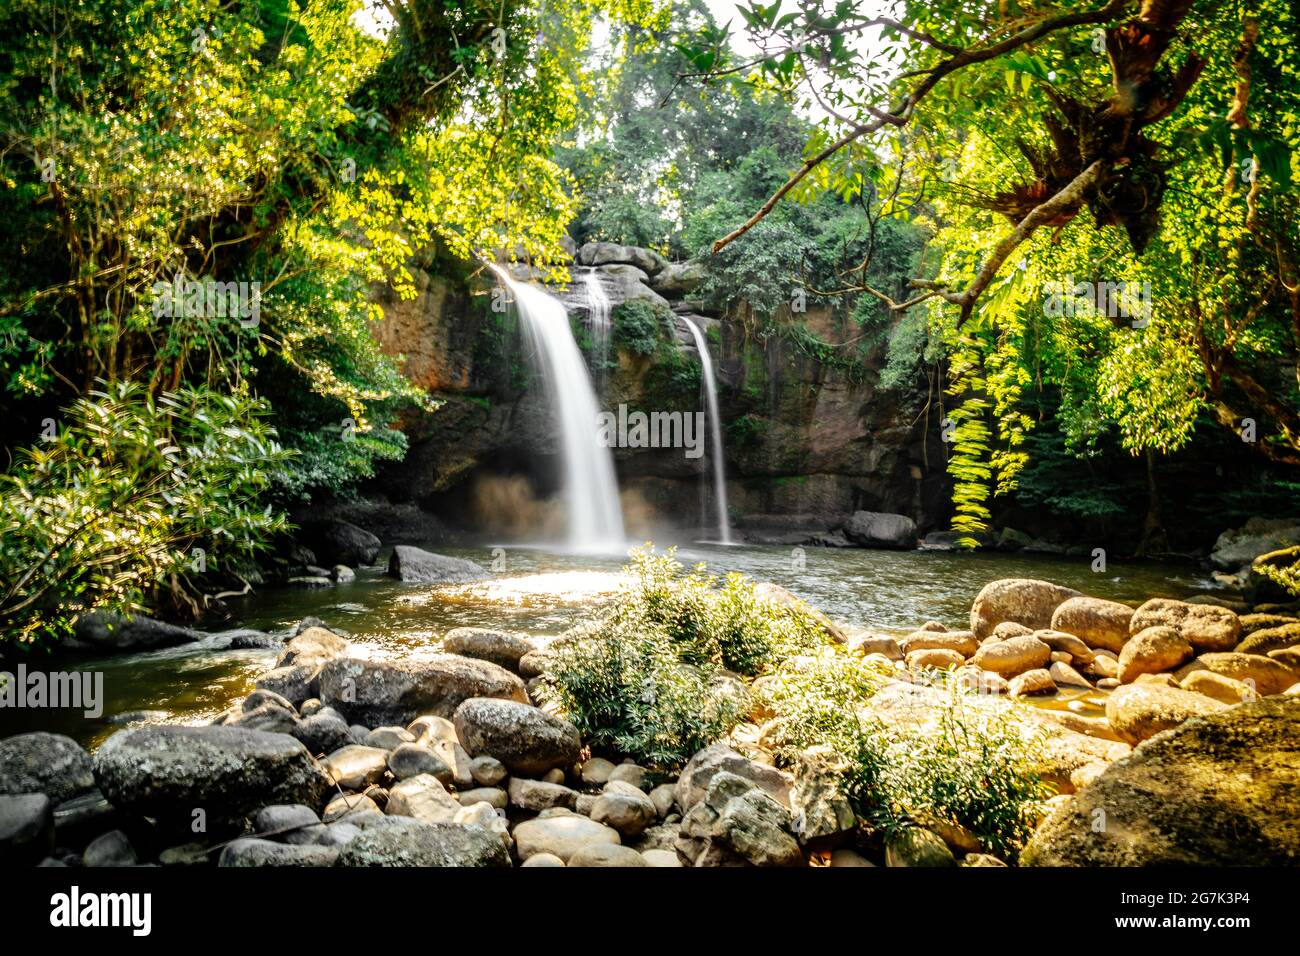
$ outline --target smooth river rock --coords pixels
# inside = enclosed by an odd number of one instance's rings
[[[1197,652],[1220,652],[1233,650],[1239,641],[1240,622],[1236,612],[1212,605],[1194,604],[1168,599],[1152,599],[1139,606],[1130,623],[1130,632],[1136,634],[1149,627],[1164,626],[1174,628]]]
[[[458,583],[482,579],[487,576],[486,570],[474,561],[437,554],[413,546],[397,545],[391,555],[387,573],[401,581],[416,583]]]
[[[56,805],[92,789],[95,784],[91,757],[84,748],[67,736],[38,731],[0,739],[0,794],[44,793]]]
[[[343,866],[386,867],[509,867],[511,863],[507,849],[497,834],[476,825],[449,823],[421,823],[417,822],[394,827],[380,827],[368,829],[347,843],[340,853],[338,863]]]
[[[1089,648],[1106,650],[1119,653],[1131,635],[1130,627],[1134,612],[1133,608],[1123,604],[1094,597],[1080,596],[1070,598],[1062,603],[1053,611],[1050,626],[1052,630],[1074,635],[1082,640]]]
[[[153,726],[121,731],[108,739],[94,756],[94,772],[101,791],[115,806],[172,823],[189,824],[195,810],[203,810],[209,820],[238,820],[269,804],[301,804],[314,808],[322,805],[331,789],[329,778],[315,764],[303,745],[288,735],[230,727]]]
[[[456,709],[453,720],[458,738],[471,757],[488,756],[496,758],[513,774],[528,777],[539,777],[554,768],[568,770],[576,763],[581,746],[579,735],[573,725],[534,706],[516,701],[491,698],[473,698],[464,702]]]
[[[998,624],[1005,621],[1018,623],[1032,630],[1048,629],[1069,630],[1052,624],[1053,613],[1065,600],[1081,596],[1078,591],[1042,580],[1013,578],[994,581],[984,586],[973,603],[970,616],[970,629],[978,639],[982,640],[990,635]]]
[[[526,689],[520,677],[492,663],[450,654],[442,654],[421,660],[379,661],[339,658],[327,662],[320,674],[320,700],[335,709],[348,721],[371,727],[396,724],[406,725],[422,714],[450,718],[464,701],[476,697],[496,697],[527,703]]]
[[[1178,688],[1142,682],[1123,686],[1111,692],[1106,703],[1106,715],[1111,728],[1126,742],[1135,745],[1163,731],[1176,727],[1192,717],[1210,714],[1223,708],[1224,704],[1207,696]]]

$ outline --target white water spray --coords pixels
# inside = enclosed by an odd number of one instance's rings
[[[716,381],[711,357],[702,330],[689,318],[683,317],[691,333],[700,356],[702,371],[702,382],[705,392],[711,432],[711,453],[715,502],[717,511],[719,541],[724,544],[731,544],[722,439]]]
[[[590,376],[572,334],[567,311],[560,301],[536,287],[514,281],[501,267],[490,266],[512,294],[531,347],[532,359],[556,414],[560,434],[564,473],[564,493],[570,547],[583,550],[621,549],[626,545],[612,453],[598,441],[598,407]]]

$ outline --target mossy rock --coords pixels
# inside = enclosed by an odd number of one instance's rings
[[[1300,621],[1256,630],[1238,644],[1235,650],[1240,653],[1246,653],[1263,655],[1272,650],[1300,645]]]

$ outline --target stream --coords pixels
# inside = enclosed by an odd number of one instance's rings
[[[475,625],[541,635],[556,635],[616,596],[623,559],[525,546],[484,547],[437,549],[442,553],[471,559],[497,570],[475,584],[439,586],[400,583],[384,575],[388,551],[381,552],[376,567],[358,569],[356,582],[320,589],[268,588],[230,603],[234,618],[223,627],[284,631],[312,615],[351,639],[359,656],[437,654],[442,633],[456,626]],[[1211,588],[1207,574],[1196,566],[1161,563],[1111,563],[1105,572],[1092,573],[1089,558],[1007,554],[691,544],[681,547],[677,556],[685,563],[705,562],[713,574],[735,571],[784,586],[847,627],[900,635],[931,619],[955,629],[967,627],[970,604],[980,589],[991,580],[1008,577],[1038,577],[1073,587],[1088,594],[1135,604],[1152,597],[1185,597]],[[278,648],[231,650],[220,636],[178,647],[111,657],[73,659],[36,654],[26,661],[29,668],[103,672],[103,715],[93,719],[71,710],[0,710],[0,737],[36,729],[64,733],[91,747],[125,725],[138,720],[194,724],[205,722],[251,691],[258,676],[274,664]],[[1076,701],[1089,692],[1063,693],[1044,704],[1094,713],[1096,701]]]

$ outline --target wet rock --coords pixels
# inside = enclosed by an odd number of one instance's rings
[[[1135,750],[1128,759],[1114,765],[1055,812],[1037,830],[1020,858],[1023,865],[1108,866],[1296,866],[1300,831],[1300,701],[1270,699],[1217,710],[1192,719]],[[1097,819],[1105,820],[1105,828],[1095,826]]]
[[[797,866],[803,863],[803,854],[793,833],[790,811],[754,782],[720,768],[711,776],[706,794],[683,817],[677,849],[683,861],[695,866],[708,866],[745,864],[761,867]]]
[[[380,661],[339,658],[329,661],[323,668],[320,678],[320,700],[338,710],[348,720],[371,726],[408,723],[421,715],[450,717],[465,700],[477,697],[495,697],[527,703],[526,689],[519,677],[491,663],[450,654],[440,654],[424,660]]]
[[[138,856],[127,835],[120,830],[113,830],[91,841],[83,853],[82,865],[86,867],[128,867],[138,864]]]
[[[1049,646],[1031,635],[1022,635],[997,642],[982,645],[971,660],[974,665],[984,670],[991,671],[1009,679],[1027,671],[1046,667],[1050,660],[1051,650]]]
[[[373,564],[381,546],[381,540],[371,532],[349,522],[334,518],[304,521],[298,532],[298,539],[312,549],[318,562],[325,565],[367,566]]]
[[[390,789],[386,813],[391,816],[405,816],[429,823],[452,822],[462,806],[434,776],[427,774],[422,774],[400,782]]]
[[[616,830],[574,813],[561,813],[545,817],[540,817],[520,823],[515,827],[513,833],[519,858],[527,863],[534,856],[544,854],[550,855],[562,861],[566,861],[585,846],[601,844],[621,844],[621,838]]]
[[[338,847],[317,845],[295,845],[254,838],[242,838],[231,843],[222,850],[218,863],[219,867],[247,868],[254,867],[327,867],[335,865],[340,853]]]
[[[713,775],[724,771],[751,781],[787,809],[790,805],[793,778],[788,774],[746,758],[724,743],[718,743],[700,751],[692,757],[683,770],[675,786],[676,803],[685,813],[706,796]]]
[[[971,609],[970,630],[981,640],[990,635],[997,624],[1006,621],[1016,622],[1034,630],[1045,629],[1068,630],[1052,624],[1052,616],[1057,607],[1070,598],[1081,596],[1077,591],[1041,580],[1012,578],[994,581],[985,586],[976,597]]]
[[[70,737],[44,732],[32,732],[0,739],[0,794],[44,793],[55,803],[60,803],[89,790],[95,786],[91,756]]]
[[[1078,596],[1061,603],[1053,612],[1050,627],[1054,631],[1065,632],[1077,636],[1090,648],[1107,650],[1119,653],[1132,633],[1130,627],[1134,612],[1133,608],[1120,603],[1092,597]]]
[[[581,744],[577,730],[571,724],[536,707],[513,700],[475,698],[464,701],[455,711],[454,724],[459,740],[471,756],[491,756],[500,761],[514,775],[539,776],[552,769],[571,767],[577,760]]]
[[[1136,633],[1125,645],[1119,656],[1117,676],[1121,683],[1132,683],[1141,675],[1159,673],[1173,669],[1190,658],[1194,652],[1192,647],[1175,629],[1165,626],[1153,626]]]
[[[1124,741],[1135,745],[1163,731],[1176,727],[1192,717],[1207,715],[1223,708],[1223,704],[1206,696],[1176,688],[1149,683],[1135,683],[1117,688],[1107,699],[1106,714],[1109,724]]]
[[[106,740],[93,759],[95,777],[105,796],[117,807],[168,822],[188,825],[194,810],[203,808],[209,820],[238,820],[269,803],[301,803],[311,806],[321,806],[330,787],[329,778],[317,768],[301,743],[287,735],[227,727],[152,726],[121,731]]]
[[[74,623],[72,636],[63,643],[65,648],[102,654],[131,653],[197,642],[205,635],[189,628],[180,627],[139,615],[128,617],[111,612],[94,611],[80,615]]]
[[[443,648],[446,652],[489,661],[513,672],[518,672],[520,659],[536,649],[525,637],[507,632],[473,627],[458,627],[447,632],[443,639]]]
[[[1237,614],[1228,609],[1211,605],[1195,604],[1166,599],[1152,599],[1140,606],[1134,614],[1130,626],[1130,632],[1136,634],[1149,627],[1158,626],[1171,627],[1198,652],[1212,652],[1231,651],[1238,643],[1240,632],[1240,622]]]
[[[863,511],[858,511],[849,516],[845,521],[842,529],[844,536],[860,547],[915,550],[918,540],[916,525],[911,518],[904,515]]]
[[[54,845],[54,831],[51,801],[47,795],[38,793],[0,795],[0,863],[8,865],[30,865],[49,853]]]
[[[1279,661],[1264,655],[1225,652],[1201,654],[1174,675],[1181,682],[1195,671],[1206,670],[1243,682],[1253,687],[1259,696],[1268,696],[1282,693],[1300,679],[1296,672]]]
[[[886,867],[947,867],[956,866],[956,860],[946,843],[941,837],[927,829],[916,827],[909,827],[892,836],[886,843]]]
[[[436,554],[413,546],[399,545],[394,548],[388,568],[388,575],[405,582],[433,584],[466,582],[484,578],[488,575],[484,568],[472,561]]]

